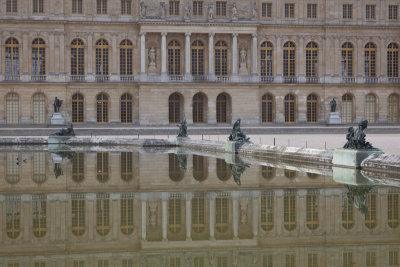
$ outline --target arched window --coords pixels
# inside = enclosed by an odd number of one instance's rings
[[[18,11],[18,0],[7,0],[6,3],[6,12],[9,13],[17,13]]]
[[[306,224],[308,229],[313,230],[317,229],[319,225],[319,221],[318,200],[318,191],[314,190],[312,190],[307,192],[306,199]]]
[[[19,196],[8,196],[6,199],[6,232],[7,236],[11,239],[15,239],[20,235],[21,229],[21,197]]]
[[[318,46],[315,42],[311,42],[307,44],[306,49],[306,77],[313,78],[317,78],[318,76]]]
[[[132,0],[121,0],[121,15],[131,15],[132,11]]]
[[[109,153],[107,152],[97,152],[97,180],[100,182],[106,182],[109,178]]]
[[[199,80],[203,79],[204,73],[204,51],[205,51],[203,42],[199,41],[200,40],[195,40],[192,44],[192,66],[191,73],[193,77],[194,80]]]
[[[344,195],[342,201],[342,225],[345,229],[349,230],[353,228],[354,224],[354,217],[353,206],[348,197]]]
[[[368,94],[365,99],[365,111],[364,118],[370,123],[375,123],[376,121],[376,97],[372,94]]]
[[[6,40],[5,45],[5,79],[8,80],[14,80],[19,79],[19,43],[17,39],[15,38],[10,38]]]
[[[100,80],[108,80],[109,70],[109,47],[108,43],[105,39],[101,39],[96,42],[95,50],[96,52],[96,71],[97,79]]]
[[[365,76],[368,77],[376,77],[376,45],[372,43],[368,43],[365,47],[364,56],[365,72]]]
[[[133,152],[121,152],[121,161],[120,159],[121,165],[121,179],[125,181],[129,181],[133,179],[133,172],[134,168],[133,163]]]
[[[229,199],[225,197],[217,197],[215,200],[215,224],[216,230],[220,233],[225,233],[228,229],[229,212],[229,208],[228,203],[229,205]]]
[[[399,123],[399,96],[396,94],[391,94],[388,99],[388,122],[393,123]]]
[[[110,198],[109,194],[103,193],[98,193],[96,198],[96,230],[98,234],[102,236],[106,236],[110,231],[111,230],[110,221]]]
[[[398,227],[400,223],[400,219],[399,212],[400,212],[399,199],[400,194],[398,193],[390,192],[389,190],[389,193],[387,197],[388,205],[388,224],[390,228],[396,228]]]
[[[262,122],[265,123],[270,123],[274,121],[274,97],[270,94],[264,94],[262,97]]]
[[[168,47],[168,73],[170,76],[181,75],[181,47],[178,41],[174,40],[173,40],[169,42]]]
[[[262,43],[260,53],[260,54],[261,76],[265,77],[269,77],[273,76],[273,46],[271,42],[266,41]]]
[[[13,93],[9,93],[6,97],[6,120],[7,124],[17,124],[19,121],[19,97],[17,94]]]
[[[347,42],[342,45],[342,50],[341,55],[342,59],[341,60],[342,76],[345,77],[353,77],[353,46],[351,43]]]
[[[33,8],[32,11],[34,13],[43,13],[44,11],[44,0],[33,0],[32,7]]]
[[[184,176],[184,171],[179,167],[179,163],[178,156],[175,154],[170,153],[169,155],[168,153],[169,159],[169,176],[171,180],[177,182],[182,180]]]
[[[38,93],[33,96],[33,123],[36,124],[44,124],[46,120],[45,115],[45,97],[43,94],[39,93]]]
[[[261,226],[264,231],[270,231],[273,229],[274,225],[274,193],[273,191],[269,191],[267,192],[263,192],[261,198]]]
[[[296,67],[295,69],[296,61],[296,47],[294,43],[294,42],[289,41],[284,44],[283,53],[283,76],[292,77],[296,75]]]
[[[20,157],[18,153],[14,152],[7,152],[6,155],[6,179],[8,183],[13,184],[17,184],[20,179],[20,172],[21,164],[18,163],[20,159],[19,160]]]
[[[32,45],[32,80],[42,80],[42,77],[39,77],[46,74],[46,51],[45,44],[44,40],[40,38],[37,38],[33,40]]]
[[[288,179],[293,179],[297,177],[298,173],[297,171],[293,170],[285,169],[284,172],[285,177],[290,178]]]
[[[121,124],[122,123],[132,123],[133,121],[133,99],[131,95],[127,93],[126,93],[121,96],[120,109]]]
[[[396,43],[392,43],[390,44],[389,44],[387,52],[387,76],[390,78],[398,78],[399,76],[399,47]]]
[[[205,121],[205,115],[206,103],[206,99],[205,95],[201,93],[198,93],[193,96],[193,123],[204,123]]]
[[[193,176],[195,180],[199,181],[203,181],[207,178],[208,174],[208,169],[207,158],[203,156],[195,155],[193,155]]]
[[[368,210],[366,214],[365,215],[365,223],[366,227],[370,229],[374,229],[377,225],[377,203],[376,205],[377,198],[377,194],[375,193],[369,193],[367,197],[367,202]]]
[[[85,154],[82,152],[75,152],[74,155],[74,157],[72,161],[72,178],[74,182],[78,182],[78,183],[84,180],[84,171],[85,161],[84,163]]]
[[[172,233],[177,233],[181,231],[182,227],[182,216],[183,200],[179,197],[170,197],[168,201],[168,230]]]
[[[192,230],[196,233],[202,233],[205,229],[205,225],[206,217],[205,219],[206,212],[206,208],[204,195],[200,195],[196,196],[192,198]]]
[[[286,190],[284,194],[284,228],[289,231],[295,230],[296,226],[296,190]]]
[[[318,122],[318,96],[314,94],[310,94],[307,98],[307,122],[311,123],[315,123]]]
[[[45,195],[35,195],[33,196],[32,197],[32,210],[33,228],[33,232],[34,236],[39,238],[45,236],[47,228],[47,196]]]
[[[168,105],[169,103],[169,123],[179,123],[181,120],[181,112],[183,105],[183,103],[181,95],[177,93],[174,93],[169,96]]]
[[[120,44],[120,70],[121,80],[126,80],[129,76],[133,75],[133,45],[131,41],[127,39],[124,39]]]
[[[121,204],[120,202],[121,207],[120,220],[121,218],[120,228],[122,233],[126,235],[132,234],[134,230],[134,199],[132,195],[128,194],[122,194],[121,197]]]
[[[230,167],[226,162],[224,159],[216,159],[217,175],[218,179],[222,181],[226,181],[230,179],[231,175],[231,171]]]
[[[43,183],[46,179],[46,156],[45,152],[34,152],[33,155],[33,181],[39,184]]]
[[[285,122],[288,123],[294,123],[296,120],[296,100],[294,95],[292,94],[287,94],[284,99],[285,115]]]
[[[263,178],[269,180],[274,178],[276,173],[276,169],[274,167],[266,166],[262,166],[261,169],[261,173]]]
[[[77,93],[72,96],[72,122],[75,123],[83,123],[84,121],[84,98],[82,94]]]
[[[97,123],[108,123],[108,113],[109,115],[108,108],[108,104],[109,102],[108,97],[106,94],[102,93],[98,95],[97,96]]]
[[[75,14],[82,14],[83,6],[83,0],[72,0],[72,13]]]
[[[225,41],[218,41],[215,46],[215,75],[218,76],[226,76],[228,72],[228,64],[227,59],[228,47]]]
[[[309,179],[314,179],[319,177],[319,174],[315,173],[313,173],[307,172],[307,177],[311,178]]]
[[[76,194],[72,196],[71,205],[71,211],[72,229],[72,233],[76,236],[82,236],[85,232],[85,213],[86,215],[85,208],[86,204],[85,200],[85,196],[81,194]]]
[[[353,96],[350,94],[346,94],[342,96],[342,122],[345,123],[352,123],[353,121]]]
[[[97,0],[97,14],[100,15],[106,15],[107,13],[107,0]]]
[[[228,113],[229,107],[230,109],[229,102],[229,97],[227,94],[223,93],[222,93],[217,96],[216,115],[217,124],[218,123],[227,123],[229,122]]]
[[[75,80],[79,80],[83,79],[83,77],[79,77],[85,75],[84,62],[85,62],[84,57],[85,57],[84,50],[84,44],[82,40],[78,39],[74,39],[71,43],[71,71],[72,79]],[[74,76],[78,76],[78,77],[74,77]]]

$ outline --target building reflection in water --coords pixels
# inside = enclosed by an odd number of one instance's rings
[[[384,186],[374,187],[361,196],[367,209],[361,210],[344,186],[335,182],[331,177],[289,169],[284,170],[269,166],[250,166],[242,176],[240,187],[234,182],[229,164],[222,159],[209,158],[199,155],[187,156],[184,165],[174,153],[157,154],[151,153],[100,151],[94,152],[76,152],[72,160],[62,162],[63,174],[57,180],[52,172],[53,164],[50,154],[43,152],[21,152],[1,153],[3,159],[0,172],[4,177],[0,186],[0,209],[2,213],[0,224],[0,266],[163,266],[398,266],[400,245],[399,189]],[[17,165],[17,158],[27,159],[25,163]]]

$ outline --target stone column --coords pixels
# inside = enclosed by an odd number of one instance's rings
[[[305,49],[304,43],[304,39],[302,36],[299,41],[299,46],[296,50],[298,51],[298,54],[296,62],[297,63],[296,65],[298,80],[299,83],[304,83],[306,82],[305,59],[304,53]]]
[[[147,240],[146,239],[147,229],[147,201],[144,197],[141,201],[141,211],[142,215],[141,222],[141,236],[143,241]]]
[[[214,37],[215,33],[209,33],[209,62],[208,78],[209,80],[213,80],[215,79],[214,64]]]
[[[21,81],[22,80],[28,81],[29,79],[29,68],[30,64],[29,49],[30,45],[28,40],[29,38],[28,33],[24,33],[23,37],[22,38],[22,58],[20,55],[20,74],[22,74]],[[21,72],[22,69],[22,73]]]
[[[257,34],[253,34],[252,37],[252,75],[257,76],[258,74],[257,63],[257,52],[258,54],[257,45]]]
[[[119,74],[118,67],[119,56],[118,53],[117,37],[114,33],[112,36],[112,38],[111,57],[111,59],[110,57],[111,63],[110,80],[114,81],[118,81],[120,77],[116,76]]]
[[[191,205],[192,195],[191,193],[187,193],[186,196],[186,239],[187,241],[191,240]]]
[[[258,236],[258,204],[259,192],[253,192],[252,204],[253,208],[253,236],[256,237]]]
[[[210,221],[210,240],[215,240],[215,236],[214,232],[215,228],[215,197],[214,193],[210,193],[209,200],[209,207],[210,217],[209,215]]]
[[[162,239],[163,241],[167,241],[167,220],[168,216],[167,209],[167,196],[163,194],[162,201]]]
[[[275,66],[274,71],[275,75],[274,82],[278,83],[282,83],[283,79],[283,61],[282,63],[283,58],[282,41],[280,37],[277,37],[276,43],[276,47],[273,52],[274,66]]]
[[[87,47],[87,53],[85,53],[85,59],[87,63],[87,67],[86,74],[89,76],[93,76],[93,57],[94,59],[93,50],[93,37],[90,33],[88,36]],[[93,79],[94,81],[94,78]]]
[[[185,78],[186,80],[190,80],[190,58],[191,52],[190,54],[191,42],[191,37],[190,39],[191,34],[192,33],[188,32],[186,33],[185,34],[186,38],[185,43]]]
[[[233,36],[232,46],[232,76],[237,76],[238,72],[238,56],[237,39],[238,35],[239,34],[235,33],[231,35]]]
[[[233,206],[232,204],[233,214],[233,231],[234,239],[238,239],[238,228],[239,218],[238,209],[239,207],[238,202],[238,196],[234,193],[236,193],[235,191],[232,195],[232,200]]]
[[[141,74],[141,79],[144,80],[146,76],[146,42],[145,38],[146,34],[145,32],[141,32],[140,34],[140,38],[141,56],[141,71],[140,76]]]
[[[162,33],[161,34],[162,38],[161,39],[161,75],[163,80],[167,80],[167,49],[166,38],[167,34],[168,33],[164,32]]]
[[[46,74],[51,75],[55,74],[56,72],[58,75],[59,71],[55,69],[57,68],[58,70],[59,64],[59,62],[54,63],[55,59],[55,34],[54,32],[50,32],[49,41],[49,56],[50,58],[46,61],[48,61],[46,65]]]

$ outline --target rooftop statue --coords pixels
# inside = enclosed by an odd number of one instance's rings
[[[241,131],[240,126],[241,120],[239,117],[235,123],[234,123],[233,127],[232,132],[229,137],[229,140],[231,141],[240,142],[238,143],[250,142],[245,133]]]
[[[63,102],[64,101],[60,99],[59,100],[56,96],[55,99],[53,103],[54,110],[55,114],[56,112],[58,113]]]
[[[336,112],[336,104],[337,106],[336,101],[334,98],[330,101],[331,111],[332,112]]]
[[[178,137],[188,137],[187,132],[187,126],[186,119],[185,119],[177,125],[179,128],[179,132],[177,136]]]
[[[69,127],[65,129],[63,128],[59,131],[51,135],[54,136],[75,136],[74,129],[73,131],[73,126],[71,123]]]
[[[350,127],[348,128],[348,132],[346,136],[347,142],[344,146],[343,148],[348,149],[373,149],[373,147],[370,143],[365,140],[366,135],[364,131],[367,127],[368,125],[368,121],[366,120],[361,120],[358,125],[358,129],[354,129],[354,127]]]

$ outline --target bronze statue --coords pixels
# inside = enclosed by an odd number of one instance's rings
[[[55,114],[56,112],[58,113],[62,104],[63,100],[59,99],[56,97],[55,98],[55,99],[53,103],[54,110]]]
[[[367,127],[368,125],[368,121],[366,120],[361,120],[359,124],[357,129],[354,129],[354,127],[350,127],[348,128],[348,132],[346,136],[347,141],[343,148],[348,149],[373,149],[373,147],[370,143],[365,140],[366,135],[364,131]]]
[[[53,134],[52,135],[52,136],[56,135],[57,136],[75,136],[74,130],[73,129],[73,125],[71,124],[69,125],[71,126],[65,129],[63,128],[59,131]]]
[[[177,125],[179,128],[179,132],[177,136],[178,137],[188,137],[187,132],[187,126],[186,119],[185,119]]]
[[[241,131],[240,126],[241,119],[239,117],[235,123],[234,123],[233,127],[232,132],[229,137],[229,140],[232,141],[238,142],[240,143],[249,142],[249,139],[251,139],[247,137],[245,133]]]
[[[331,111],[332,112],[336,112],[336,100],[334,98],[330,101]]]

